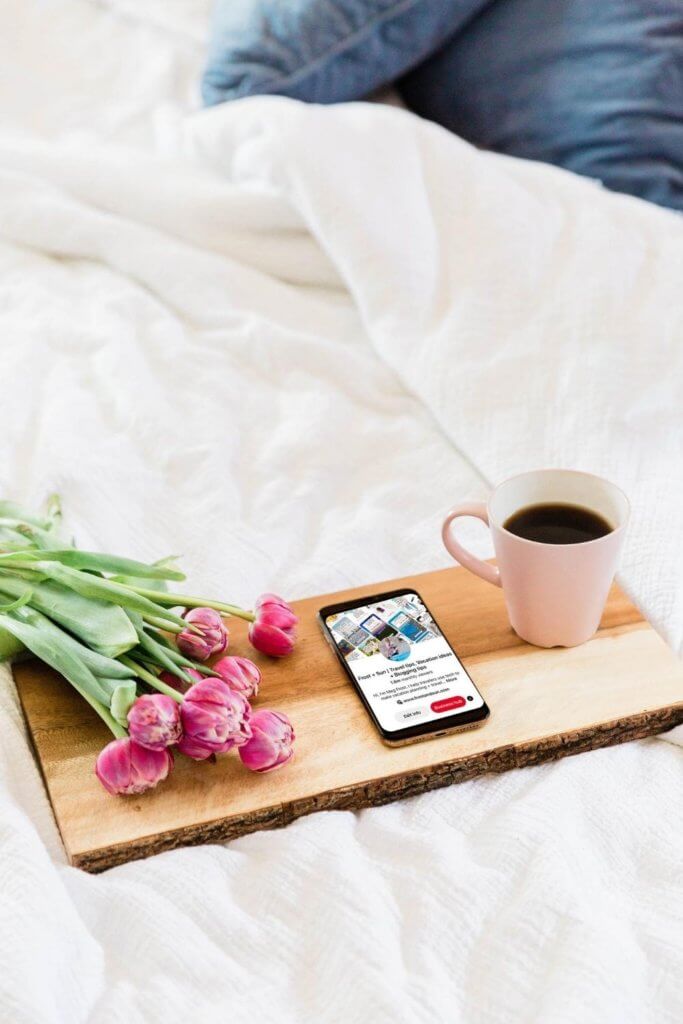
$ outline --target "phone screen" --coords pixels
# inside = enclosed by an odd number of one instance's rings
[[[391,732],[439,720],[483,707],[484,702],[463,666],[416,593],[406,592],[375,603],[360,606],[325,616],[325,624],[383,730]]]

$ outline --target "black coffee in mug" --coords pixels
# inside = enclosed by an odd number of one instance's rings
[[[612,532],[614,527],[600,515],[592,510],[582,506],[563,503],[542,503],[523,507],[511,515],[503,524],[506,530],[524,539],[547,544],[576,544],[600,538]]]

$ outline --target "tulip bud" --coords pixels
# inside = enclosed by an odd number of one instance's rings
[[[238,751],[241,760],[248,769],[258,772],[266,772],[285,765],[290,761],[293,755],[294,730],[288,717],[283,713],[264,709],[253,713],[250,720],[252,736]]]
[[[184,694],[192,684],[185,682],[177,676],[169,671],[162,671],[159,676],[160,680],[167,685]],[[201,681],[206,676],[194,669],[183,667],[182,671],[187,675],[195,682]]]
[[[255,610],[256,618],[249,628],[248,637],[253,646],[261,652],[274,657],[282,657],[292,651],[296,638],[295,629],[298,619],[288,604],[281,598],[274,594],[266,593],[261,596],[256,603]]]
[[[138,794],[154,787],[167,777],[173,766],[173,759],[169,749],[151,750],[140,745],[128,737],[111,741],[100,753],[96,762],[95,771],[99,780],[106,790],[113,795],[121,794],[125,795]]]
[[[203,760],[216,753],[224,752],[247,741],[251,737],[250,722],[251,708],[246,699],[239,693],[233,691],[220,679],[210,677],[194,684],[187,693],[180,709],[183,734],[178,743],[178,750],[195,760]]]
[[[150,750],[162,750],[178,741],[181,734],[180,710],[178,702],[166,694],[157,693],[140,696],[132,705],[128,713],[128,727],[131,740]]]
[[[176,636],[177,647],[187,658],[201,662],[206,661],[211,655],[222,653],[228,646],[228,631],[219,613],[211,608],[204,607],[189,609],[184,615],[185,620],[200,631],[184,630]]]
[[[248,700],[257,696],[261,677],[261,673],[256,665],[247,658],[235,656],[225,656],[213,664],[212,671],[234,691],[240,693]]]

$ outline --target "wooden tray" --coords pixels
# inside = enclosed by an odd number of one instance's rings
[[[15,666],[15,679],[34,746],[70,863],[94,872],[182,845],[222,841],[257,830],[283,826],[302,815],[325,809],[355,809],[383,803],[492,772],[500,772],[658,733],[683,722],[683,666],[619,588],[614,585],[598,635],[579,648],[543,650],[524,644],[509,627],[500,590],[459,569],[455,568],[295,602],[301,620],[299,644],[293,654],[279,663],[255,655],[265,672],[260,705],[287,711],[297,728],[296,757],[285,770],[264,775],[248,773],[234,754],[220,757],[216,765],[198,764],[178,756],[172,777],[157,789],[137,797],[110,797],[92,773],[96,754],[111,736],[94,713],[60,677],[35,660]],[[491,718],[482,728],[400,748],[382,745],[360,702],[321,635],[314,615],[323,604],[403,586],[416,588],[455,647],[491,708]],[[230,645],[234,653],[249,653],[243,622],[233,620]]]

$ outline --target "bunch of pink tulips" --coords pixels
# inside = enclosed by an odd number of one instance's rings
[[[167,778],[173,766],[172,748],[196,761],[206,760],[234,749],[247,770],[264,773],[286,765],[293,756],[294,729],[285,713],[264,709],[253,710],[251,702],[257,697],[262,676],[258,668],[249,658],[225,655],[229,642],[228,630],[219,612],[211,607],[190,608],[182,616],[188,626],[175,635],[175,647],[183,658],[183,681],[177,671],[156,674],[137,666],[137,674],[154,691],[137,697],[127,712],[127,734],[119,735],[100,752],[95,768],[99,781],[111,794],[140,794]],[[251,619],[248,638],[257,651],[280,658],[293,650],[297,618],[289,606],[278,596],[266,593],[257,602],[254,612],[241,614]],[[208,668],[203,663],[219,654],[223,656]]]
[[[224,602],[171,592],[169,583],[186,579],[171,557],[147,563],[104,552],[84,551],[60,536],[61,504],[53,494],[42,513],[27,511],[10,501],[0,499],[0,662],[31,653],[63,676],[108,726],[115,738],[98,756],[95,772],[106,789],[113,794],[142,793],[167,777],[173,766],[172,748],[198,761],[235,749],[246,768],[261,773],[286,765],[292,756],[294,732],[285,714],[266,710],[252,711],[251,702],[258,693],[261,672],[248,658],[225,656],[209,668],[208,660],[225,654],[229,639],[223,616],[235,616],[249,622],[248,639],[255,649],[276,659],[292,652],[297,618],[285,601],[270,592],[261,596],[252,612]]]

